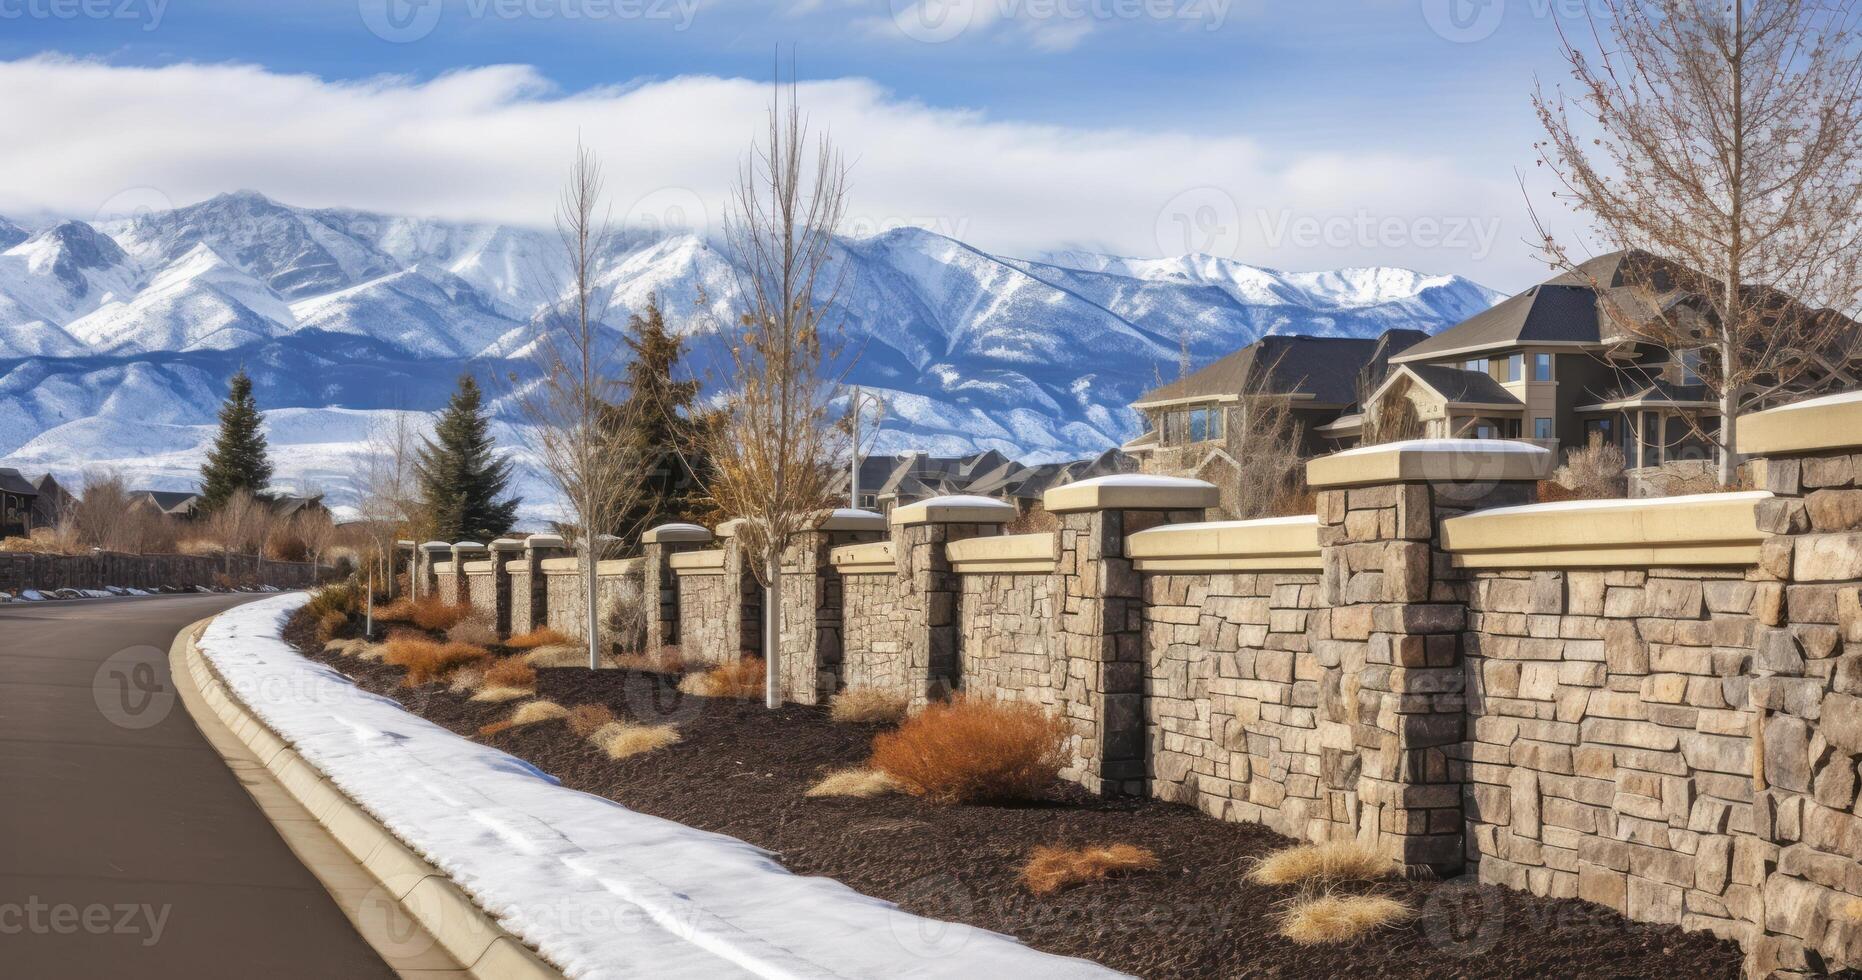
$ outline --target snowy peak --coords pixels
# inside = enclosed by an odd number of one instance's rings
[[[26,240],[30,235],[25,229],[5,218],[0,216],[0,251],[6,250]]]

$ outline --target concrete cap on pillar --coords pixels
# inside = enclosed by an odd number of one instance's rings
[[[499,538],[492,541],[488,546],[489,550],[493,552],[515,552],[523,550],[525,543],[522,539],[504,538]]]
[[[1043,498],[1044,509],[1052,513],[1064,513],[1119,509],[1140,510],[1198,510],[1218,505],[1220,492],[1212,483],[1194,479],[1144,474],[1122,474],[1099,477],[1055,487],[1046,491]]]
[[[418,547],[418,542],[408,539],[406,540],[397,540],[395,543],[395,548],[412,550]]]
[[[1016,511],[1014,505],[998,499],[977,495],[953,495],[936,497],[894,508],[890,517],[890,524],[901,526],[946,523],[1003,524],[1015,519]]]
[[[483,543],[468,541],[454,543],[452,548],[455,553],[466,553],[481,552],[486,550],[486,546]]]
[[[1322,489],[1407,482],[1457,483],[1533,482],[1548,478],[1555,465],[1555,456],[1547,449],[1524,441],[1483,439],[1422,439],[1367,446],[1313,459],[1307,465],[1308,484],[1314,489]]]
[[[561,549],[566,548],[566,543],[561,536],[553,534],[532,534],[526,540],[525,545],[528,550]]]
[[[1852,391],[1812,399],[1740,416],[1735,433],[1738,453],[1761,456],[1806,453],[1862,447],[1862,391]]]
[[[883,531],[887,525],[885,515],[869,511],[847,508],[840,508],[822,512],[814,526],[815,530],[830,531],[860,531],[864,530]]]
[[[726,539],[734,537],[747,519],[739,517],[722,522],[716,527],[715,534],[717,538]]]
[[[431,553],[442,552],[450,553],[453,547],[452,543],[441,541],[428,541],[419,546],[420,550]]]
[[[641,540],[646,544],[695,543],[708,543],[713,540],[712,531],[697,524],[677,522],[660,525],[643,532]]]

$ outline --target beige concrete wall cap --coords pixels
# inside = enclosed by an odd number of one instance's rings
[[[443,577],[451,573],[453,568],[453,562],[449,561],[435,562],[432,567],[435,574]]]
[[[1311,460],[1308,464],[1308,484],[1316,489],[1408,482],[1461,483],[1538,481],[1549,477],[1556,459],[1549,450],[1519,440],[1425,439],[1361,447]]]
[[[1772,494],[1758,491],[1649,499],[1568,501],[1479,511],[1442,522],[1442,543],[1459,567],[1493,569],[1682,566],[1739,566],[1756,564],[1765,533],[1757,527],[1757,505]]]
[[[431,552],[450,552],[453,546],[450,542],[430,541],[419,545],[421,550]]]
[[[1126,553],[1139,571],[1176,573],[1257,570],[1307,571],[1322,568],[1317,516],[1306,515],[1255,520],[1167,525],[1138,532],[1126,537]]]
[[[735,537],[747,519],[740,517],[730,519],[719,524],[714,532],[718,539],[727,539]]]
[[[824,531],[844,531],[883,530],[887,527],[885,515],[869,511],[847,508],[840,508],[824,512],[818,519],[814,529]]]
[[[677,573],[682,575],[705,574],[723,574],[726,554],[721,548],[704,550],[683,552],[669,556],[668,565]]]
[[[890,514],[890,524],[898,526],[945,523],[1006,523],[1016,516],[1015,506],[999,499],[976,495],[952,495],[936,497],[897,507]]]
[[[545,559],[538,563],[539,570],[547,574],[554,574],[577,573],[580,569],[580,559],[576,557],[561,557],[557,558]]]
[[[1780,455],[1862,447],[1862,391],[1854,391],[1812,399],[1741,416],[1738,422],[1735,437],[1738,453],[1759,456]]]
[[[946,547],[946,553],[955,571],[962,574],[991,573],[1051,573],[1056,569],[1058,553],[1056,533],[1041,533],[973,538],[951,542]]]
[[[561,536],[553,534],[532,534],[526,540],[526,547],[531,550],[558,549],[566,548],[566,543]]]
[[[889,573],[895,571],[895,555],[891,541],[880,541],[868,543],[841,546],[830,551],[830,563],[843,574],[868,574]]]
[[[498,538],[489,543],[488,550],[495,552],[515,552],[523,550],[525,543],[522,539],[504,538]]]
[[[1062,513],[1117,509],[1162,510],[1198,510],[1218,505],[1220,493],[1212,483],[1194,479],[1143,474],[1125,474],[1094,478],[1048,489],[1043,498],[1045,510],[1055,513]]]
[[[713,540],[713,533],[708,529],[696,524],[677,522],[660,525],[643,532],[641,540],[646,543],[708,543]]]
[[[625,576],[637,574],[644,562],[643,558],[635,557],[622,559],[611,559],[598,562],[596,567],[598,576]]]
[[[498,568],[498,562],[490,560],[483,561],[462,562],[462,569],[464,573],[469,575],[480,574],[490,574]]]

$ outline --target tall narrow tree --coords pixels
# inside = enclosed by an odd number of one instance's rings
[[[426,510],[432,515],[435,533],[446,539],[488,541],[509,531],[514,524],[519,499],[504,497],[510,481],[511,463],[496,456],[490,430],[491,417],[482,404],[482,393],[475,379],[467,373],[460,378],[457,389],[436,424],[434,434],[420,451],[416,469]]]
[[[645,311],[631,315],[624,338],[631,355],[626,371],[626,402],[614,418],[631,455],[642,467],[643,488],[614,531],[626,545],[637,541],[641,532],[665,522],[694,520],[704,509],[704,492],[696,474],[704,468],[702,449],[694,436],[701,422],[695,407],[701,384],[694,377],[675,378],[686,350],[684,341],[666,327],[657,296],[650,296]]]
[[[273,471],[263,430],[263,420],[254,398],[252,380],[242,368],[230,380],[229,393],[219,412],[219,433],[202,469],[200,510],[204,513],[216,511],[240,491],[255,495],[262,494],[272,479]]]

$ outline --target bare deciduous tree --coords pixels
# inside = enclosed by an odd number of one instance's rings
[[[763,641],[766,667],[766,704],[773,709],[781,704],[780,664],[782,551],[786,541],[834,503],[832,475],[846,439],[831,408],[835,380],[827,375],[840,338],[826,315],[838,286],[829,269],[845,201],[846,168],[828,136],[810,137],[791,82],[785,91],[779,80],[768,113],[765,140],[742,164],[726,232],[737,270],[738,322],[731,327],[725,411],[704,437],[712,468],[708,492],[719,510],[745,519],[737,538],[765,593]]]
[[[426,517],[418,483],[416,465],[424,431],[406,412],[397,411],[371,425],[357,485],[359,509],[373,559],[391,589],[394,579],[393,558],[397,542],[404,537],[417,541],[426,540],[432,522]]]
[[[1592,432],[1586,446],[1567,451],[1565,462],[1554,471],[1552,479],[1578,499],[1606,499],[1623,497],[1627,492],[1625,456],[1618,446],[1605,440],[1601,432]]]
[[[130,554],[144,554],[174,550],[177,531],[172,521],[152,507],[135,500],[119,473],[100,472],[87,475],[81,498],[73,507],[71,516],[76,528],[76,541],[83,547]]]
[[[1563,186],[1557,196],[1588,217],[1611,247],[1643,251],[1657,259],[1626,271],[1636,279],[1626,297],[1600,290],[1602,312],[1622,332],[1699,360],[1698,377],[1718,401],[1719,429],[1700,434],[1721,446],[1720,483],[1734,483],[1737,414],[1745,406],[1819,381],[1819,358],[1850,339],[1853,323],[1818,307],[1852,310],[1862,279],[1862,54],[1856,49],[1854,5],[1846,0],[1604,0],[1601,11],[1592,7],[1588,46],[1563,38],[1576,95],[1538,90],[1533,103],[1548,138],[1539,145],[1541,161]],[[1581,263],[1539,223],[1544,253],[1553,266],[1579,273]]]
[[[585,607],[584,631],[591,669],[599,669],[601,615],[596,567],[615,547],[612,535],[645,486],[641,462],[628,445],[620,414],[627,411],[620,374],[621,336],[603,322],[610,309],[611,291],[600,282],[601,264],[608,255],[610,229],[602,201],[604,183],[601,168],[593,152],[579,145],[555,220],[569,270],[565,300],[544,314],[536,350],[540,376],[517,392],[516,404],[532,431],[543,470],[570,512],[562,528],[582,560]]]
[[[260,555],[262,546],[270,535],[273,521],[269,506],[244,490],[237,490],[207,519],[206,527],[207,536],[222,548],[228,575],[232,573],[232,557],[236,554]]]

